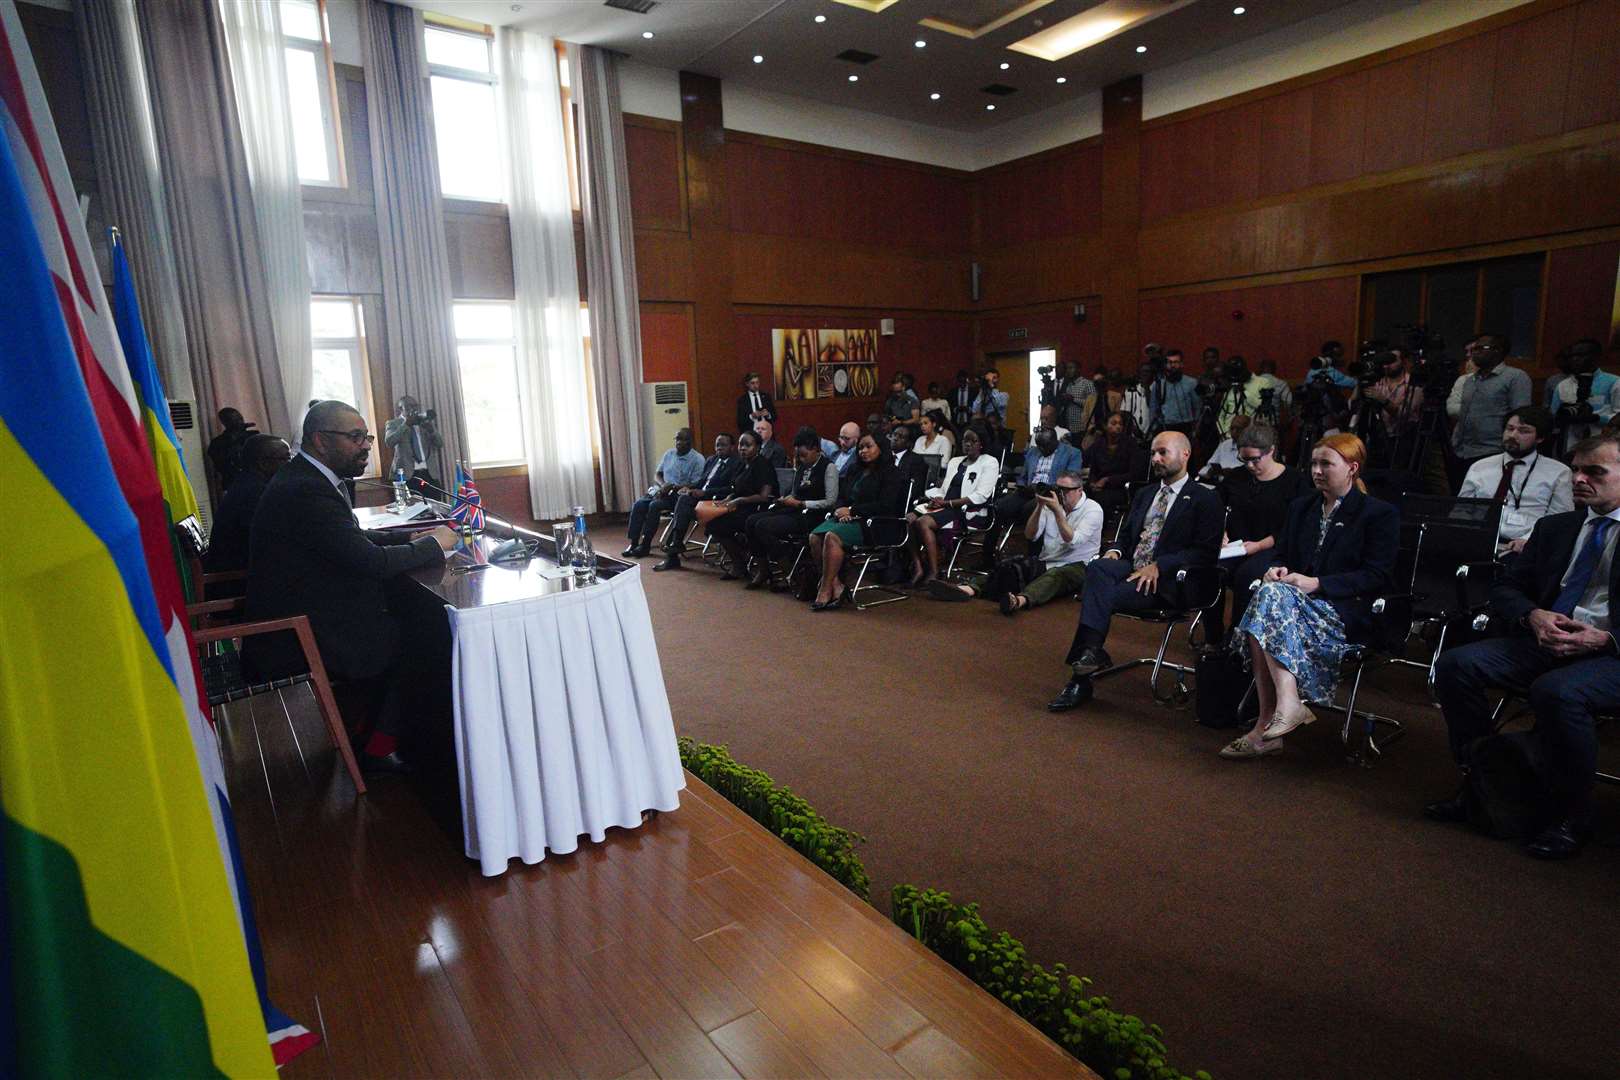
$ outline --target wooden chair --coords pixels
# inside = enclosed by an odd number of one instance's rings
[[[335,746],[359,795],[367,792],[307,616],[299,615],[284,618],[209,625],[217,616],[241,611],[246,602],[241,597],[187,604],[187,614],[202,623],[193,632],[210,708],[294,685],[309,683]],[[296,635],[310,670],[294,676],[255,683],[248,679],[241,665],[239,642],[254,635],[291,631]],[[228,641],[237,643],[239,648],[225,649],[217,647]]]

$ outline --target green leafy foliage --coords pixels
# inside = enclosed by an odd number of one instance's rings
[[[1170,1065],[1161,1028],[1110,1008],[1108,998],[1091,993],[1091,979],[1071,975],[1061,963],[1049,971],[1028,959],[1023,945],[1005,932],[993,932],[979,915],[978,904],[956,905],[947,893],[898,884],[892,892],[892,917],[894,922],[1102,1076],[1122,1080],[1211,1080],[1202,1069],[1191,1078]]]
[[[865,839],[858,834],[829,824],[801,797],[775,783],[769,775],[735,762],[726,747],[697,743],[687,737],[678,740],[680,757],[685,768],[864,900],[870,900],[870,880],[854,848]]]

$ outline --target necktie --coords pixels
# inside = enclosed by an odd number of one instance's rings
[[[1171,497],[1171,488],[1163,485],[1151,508],[1133,556],[1133,569],[1140,569],[1153,561],[1154,551],[1165,521]]]
[[[1595,521],[1587,541],[1581,548],[1551,609],[1566,616],[1572,616],[1575,607],[1585,595],[1603,552],[1609,527],[1615,522],[1609,518],[1600,518]]]
[[[1524,464],[1522,460],[1509,458],[1504,464],[1502,477],[1493,497],[1494,501],[1502,502],[1510,490],[1512,477],[1514,469]]]
[[[754,411],[759,411],[761,406],[760,405],[759,394],[756,392],[750,392],[751,402],[751,409]]]

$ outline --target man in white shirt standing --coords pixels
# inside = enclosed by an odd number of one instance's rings
[[[1099,554],[1104,515],[1101,505],[1085,496],[1079,471],[1060,472],[1055,479],[1050,493],[1035,496],[1036,506],[1023,529],[1026,539],[1039,546],[1039,559],[1044,571],[1026,586],[1022,593],[1007,593],[1001,599],[1001,612],[1010,616],[1021,610],[1038,606],[1058,597],[1077,593],[1084,586],[1087,563]]]
[[[1509,414],[1502,438],[1504,453],[1478,460],[1469,469],[1458,493],[1460,498],[1491,498],[1503,503],[1500,534],[1503,552],[1517,554],[1523,549],[1537,520],[1550,514],[1563,513],[1574,509],[1570,468],[1554,458],[1540,452],[1540,447],[1553,432],[1553,418],[1545,408],[1527,405]]]

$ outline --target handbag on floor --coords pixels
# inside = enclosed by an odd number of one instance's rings
[[[1469,750],[1470,770],[1468,774],[1466,800],[1470,823],[1479,830],[1497,838],[1525,840],[1533,837],[1544,823],[1541,819],[1548,792],[1541,765],[1540,747],[1534,732],[1524,731],[1483,736],[1472,743]]]
[[[1258,716],[1258,696],[1252,689],[1253,677],[1244,667],[1242,654],[1228,648],[1211,646],[1199,650],[1195,660],[1195,718],[1200,725],[1216,729],[1228,729],[1252,723]]]

